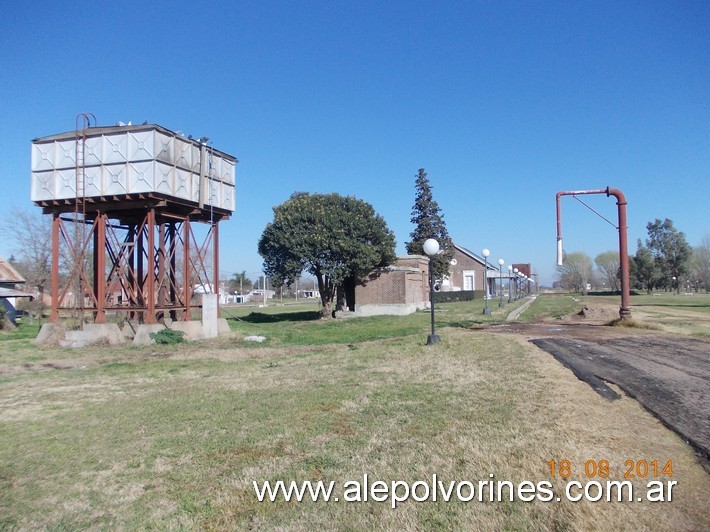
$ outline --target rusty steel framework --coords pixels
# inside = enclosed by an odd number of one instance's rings
[[[629,265],[627,231],[627,201],[622,191],[608,187],[606,189],[596,190],[562,191],[556,194],[557,232],[557,265],[562,265],[563,258],[561,216],[561,197],[571,195],[600,217],[606,219],[593,209],[580,200],[575,196],[590,194],[604,194],[608,197],[613,195],[617,199],[618,213],[618,226],[613,226],[618,230],[619,238],[619,248],[621,292],[621,303],[619,314],[621,320],[631,319]]]
[[[124,313],[127,319],[149,324],[161,322],[166,318],[174,320],[191,320],[193,310],[202,306],[193,296],[201,288],[207,292],[219,294],[219,221],[229,218],[230,210],[190,202],[153,192],[127,194],[96,198],[85,196],[84,146],[93,115],[80,115],[77,119],[76,144],[76,197],[35,201],[51,218],[51,322],[60,322],[60,311],[69,311],[83,320],[86,313],[90,313],[95,323],[106,323],[108,313]],[[207,229],[202,239],[203,231],[196,231],[195,223]]]
[[[211,286],[208,290],[218,294],[219,251],[218,218],[206,220],[202,211],[195,209],[180,213],[169,201],[152,198],[137,198],[133,201],[121,201],[121,210],[112,210],[110,206],[90,204],[86,207],[86,229],[82,242],[73,241],[69,224],[76,221],[65,216],[66,210],[58,206],[47,206],[44,211],[52,214],[52,305],[50,321],[58,322],[69,293],[75,286],[80,286],[80,292],[73,305],[82,311],[92,311],[94,323],[106,323],[106,311],[129,313],[128,317],[147,323],[156,323],[166,317],[176,320],[190,320],[192,310],[200,305],[192,300],[195,288]],[[62,281],[59,274],[61,248],[71,253],[67,260],[72,266],[67,277]],[[201,242],[197,240],[193,226],[195,222],[208,223],[208,232]],[[93,265],[90,276],[83,266],[84,258],[93,247]]]

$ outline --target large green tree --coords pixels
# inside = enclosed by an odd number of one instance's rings
[[[701,244],[693,249],[693,256],[691,262],[692,279],[697,292],[698,287],[702,286],[706,292],[710,291],[710,233],[702,238]]]
[[[687,242],[684,233],[676,230],[671,220],[666,218],[663,222],[659,219],[646,225],[649,237],[646,241],[646,245],[653,256],[659,270],[664,285],[669,284],[674,276],[676,279],[675,288],[679,290],[681,277],[686,277],[689,272],[690,261],[692,254],[692,248]]]
[[[424,255],[423,244],[429,238],[435,238],[439,243],[441,252],[434,259],[433,271],[436,278],[441,279],[449,273],[450,263],[454,255],[454,247],[453,242],[449,235],[444,221],[444,217],[438,204],[433,198],[432,189],[425,171],[422,167],[416,176],[415,187],[415,200],[412,210],[411,222],[416,226],[410,234],[411,240],[405,244],[407,253]]]
[[[630,278],[632,286],[639,289],[644,289],[650,294],[654,287],[658,286],[660,275],[657,265],[649,249],[643,245],[640,238],[637,243],[637,252],[635,256],[631,257],[629,262],[630,268]]]
[[[369,203],[351,196],[342,196],[338,194],[314,194],[297,192],[281,205],[274,207],[274,220],[266,226],[258,245],[258,250],[264,261],[264,271],[276,285],[293,283],[304,270],[316,277],[323,307],[322,312],[323,317],[330,317],[337,287],[363,283],[373,271],[391,264],[395,261],[395,237],[383,218],[377,214]]]

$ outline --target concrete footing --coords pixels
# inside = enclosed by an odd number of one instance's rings
[[[124,323],[121,329],[117,323],[95,324],[91,323],[85,324],[83,330],[66,331],[62,325],[53,323],[45,323],[34,341],[36,345],[57,345],[62,347],[79,348],[100,344],[115,345],[130,342],[134,345],[148,345],[156,343],[150,335],[166,328],[183,331],[185,340],[192,341],[207,338],[203,323],[199,321],[178,321],[165,324],[152,324]],[[212,324],[214,337],[230,334],[230,328],[225,318],[216,318]]]
[[[154,344],[155,340],[149,335],[152,333],[156,333],[166,328],[163,324],[140,324],[136,329],[135,335],[132,341],[133,345],[147,345]]]
[[[66,331],[62,325],[54,323],[44,323],[42,326],[37,336],[34,341],[35,344],[40,345],[58,345],[60,340],[64,340]]]
[[[61,325],[52,323],[46,323],[42,327],[34,343],[40,345],[58,345],[62,347],[79,348],[99,344],[117,345],[125,341],[122,331],[116,323],[94,324],[85,324],[83,330],[78,330],[66,331]]]
[[[232,332],[226,319],[227,318],[218,318],[217,323],[218,334],[219,336],[228,335]]]
[[[184,332],[184,339],[191,341],[205,338],[202,322],[198,321],[177,321],[172,323],[170,328],[176,330]]]

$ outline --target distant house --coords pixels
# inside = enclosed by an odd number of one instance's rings
[[[264,301],[264,300],[268,301],[268,299],[273,299],[276,293],[274,290],[268,289],[267,290],[261,289],[253,289],[248,295],[248,301]]]
[[[488,281],[488,294],[495,293],[495,283],[498,272],[498,265],[493,266],[489,260],[488,265],[488,273],[484,274],[485,268],[485,260],[484,258],[461,246],[455,244],[454,256],[451,263],[448,277],[442,280],[441,290],[445,291],[478,290],[483,291],[485,288],[485,282]],[[507,279],[507,268],[504,274]]]
[[[34,295],[18,289],[18,287],[24,285],[26,281],[9,262],[0,257],[0,304],[11,322],[15,323],[16,315],[17,317],[16,304],[18,298],[25,298],[34,299]]]
[[[306,298],[320,298],[320,291],[315,289],[306,289],[304,290],[298,290],[297,294],[298,294],[299,297]]]

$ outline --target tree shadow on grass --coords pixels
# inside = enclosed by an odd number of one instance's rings
[[[641,307],[645,306],[658,307],[682,307],[689,308],[702,309],[710,306],[702,303],[704,302],[698,303],[689,301],[688,303],[666,302],[657,302],[653,301],[645,302],[638,302],[632,301],[632,307]]]
[[[444,321],[438,323],[438,327],[445,327],[458,328],[469,329],[478,328],[482,326],[486,322],[483,320],[467,320],[466,319],[462,320]]]
[[[238,318],[236,317],[229,317],[228,319],[250,323],[267,323],[290,322],[313,321],[320,320],[321,316],[320,311],[304,311],[300,312],[288,312],[273,314],[268,314],[257,312],[252,312],[246,316]]]

